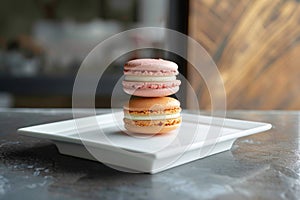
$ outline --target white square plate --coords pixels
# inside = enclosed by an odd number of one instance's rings
[[[133,172],[138,172],[155,173],[189,162],[224,151],[229,150],[234,142],[237,138],[268,130],[272,127],[271,124],[265,123],[213,117],[182,113],[182,124],[178,130],[168,134],[144,137],[136,135],[128,135],[122,125],[123,112],[118,113],[99,115],[95,117],[89,117],[58,122],[34,126],[22,128],[17,131],[21,134],[27,136],[49,139],[53,141],[57,146],[60,153],[73,156],[99,161],[117,169]],[[98,123],[93,125],[92,121]]]

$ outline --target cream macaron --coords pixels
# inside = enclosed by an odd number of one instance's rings
[[[136,59],[128,62],[124,65],[124,72],[125,78],[123,82],[122,81],[124,91],[128,94],[136,96],[145,97],[159,97],[168,96],[174,94],[178,92],[181,81],[176,79],[176,75],[178,75],[178,65],[173,62],[161,59]]]

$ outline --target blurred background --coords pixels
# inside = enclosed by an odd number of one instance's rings
[[[0,10],[0,107],[71,107],[73,102],[71,98],[74,80],[79,67],[85,57],[97,44],[115,34],[132,28],[148,26],[166,27],[170,4],[168,0],[68,0],[2,0]],[[123,72],[123,65],[127,60],[140,57],[164,57],[154,49],[150,49],[124,55],[114,62],[106,71],[100,82],[96,97],[96,106],[101,107],[109,107],[111,94],[114,84],[121,76]],[[142,42],[152,44],[156,46],[164,45],[164,36],[144,38],[140,35],[132,35],[129,41],[124,41],[124,46]],[[99,60],[112,56],[119,55],[119,50],[112,47],[99,55]]]
[[[80,65],[84,58],[98,43],[115,34],[132,28],[150,26],[170,28],[187,34],[198,41],[210,53],[221,73],[227,94],[227,109],[286,109],[291,110],[300,108],[300,69],[298,55],[300,55],[300,25],[300,3],[295,0],[267,0],[263,1],[241,0],[121,0],[2,0],[0,10],[0,107],[28,107],[50,108],[64,107],[68,108],[72,106],[72,89],[75,76]],[[196,90],[199,100],[200,109],[211,109],[210,98],[206,86],[201,77],[195,75],[193,68],[181,58],[175,55],[155,49],[148,49],[131,52],[122,56],[109,66],[101,79],[95,100],[97,107],[110,107],[110,97],[114,84],[122,75],[123,63],[130,59],[144,57],[164,58],[173,60],[179,64],[181,73],[187,78]],[[140,35],[132,35],[131,41],[124,41],[124,45],[139,43],[150,43],[158,47],[167,45],[165,35],[144,38]],[[111,48],[99,55],[99,59],[119,54],[118,50]],[[186,95],[183,107],[190,107],[188,93],[183,86],[180,91]],[[187,51],[187,56],[192,53]],[[179,45],[174,41],[173,45]]]

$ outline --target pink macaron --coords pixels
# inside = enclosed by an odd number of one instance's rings
[[[131,95],[145,97],[161,97],[171,95],[176,93],[179,89],[181,81],[176,79],[176,75],[178,75],[178,65],[173,62],[161,59],[137,59],[127,62],[124,66],[124,70],[125,78],[123,82],[123,88],[126,93]]]

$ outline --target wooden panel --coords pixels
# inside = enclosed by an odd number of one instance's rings
[[[190,0],[189,29],[189,35],[201,43],[213,58],[219,69],[223,78],[227,96],[227,105],[228,109],[300,109],[300,94],[299,90],[300,80],[300,25],[300,3],[294,0],[221,0]],[[194,75],[192,67],[188,66],[188,77],[191,83],[195,88],[199,96],[201,108],[210,108],[210,97],[206,90],[203,81]]]

